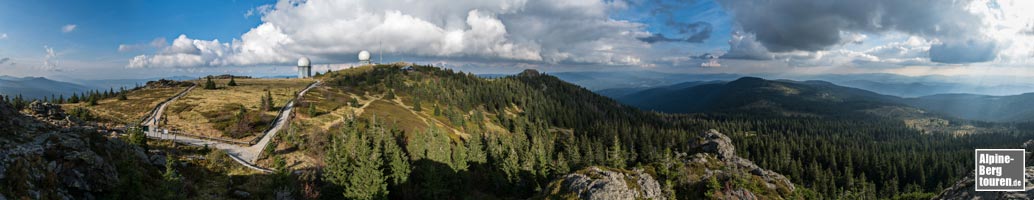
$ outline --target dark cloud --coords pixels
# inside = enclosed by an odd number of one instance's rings
[[[688,35],[685,37],[669,37],[659,33],[655,33],[651,36],[638,38],[640,40],[648,43],[665,42],[677,42],[700,43],[709,38],[713,29],[713,25],[709,23],[705,22],[685,23],[673,21],[669,21],[667,25],[677,29],[680,35]]]
[[[917,0],[911,1],[883,0],[848,0],[840,1],[818,0],[718,0],[722,7],[728,10],[745,32],[756,34],[756,39],[772,52],[784,52],[796,50],[811,51],[823,50],[840,43],[849,38],[842,38],[843,33],[879,33],[889,31],[898,31],[910,34],[948,40],[975,35],[980,18],[965,10],[966,1]]]
[[[0,58],[0,64],[3,64],[11,60],[12,59],[8,58],[4,57],[6,58]]]
[[[724,59],[735,59],[758,60],[769,60],[774,59],[774,55],[763,45],[757,41],[754,34],[745,34],[737,32],[734,32],[729,41],[730,48],[728,52],[720,57]]]
[[[985,62],[994,60],[998,53],[997,43],[992,40],[984,40],[973,39],[962,42],[953,42],[931,45],[929,52],[930,61],[934,62],[959,64],[957,63],[966,63]]]

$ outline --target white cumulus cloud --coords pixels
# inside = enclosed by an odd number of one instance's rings
[[[515,62],[546,63],[585,63],[619,65],[637,65],[642,63],[641,50],[650,46],[635,38],[649,35],[640,23],[611,19],[607,13],[623,4],[597,0],[578,0],[557,2],[544,0],[495,0],[491,1],[453,0],[410,1],[406,0],[360,1],[348,0],[342,1],[314,0],[302,2],[283,0],[271,6],[259,7],[250,12],[254,15],[261,14],[262,23],[232,41],[224,42],[193,39],[181,36],[157,53],[137,56],[130,60],[129,67],[168,67],[239,66],[289,63],[301,56],[340,62],[351,62],[360,49],[418,58],[468,60],[503,60]]]

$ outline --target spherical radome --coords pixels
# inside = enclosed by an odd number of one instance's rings
[[[368,51],[362,50],[364,51],[360,51],[358,55],[358,59],[361,61],[366,61],[370,60],[370,53]]]
[[[298,66],[310,66],[311,63],[309,58],[305,57],[303,57],[298,60]]]

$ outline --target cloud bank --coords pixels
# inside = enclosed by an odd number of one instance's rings
[[[303,2],[283,0],[270,7],[255,9],[261,16],[261,24],[229,42],[194,39],[182,34],[169,46],[159,49],[156,53],[139,55],[132,58],[127,66],[131,68],[161,67],[239,66],[289,63],[304,55],[323,60],[350,61],[360,49],[406,56],[468,60],[482,59],[537,63],[585,63],[611,65],[632,65],[640,63],[640,50],[649,46],[637,38],[650,36],[648,32],[641,31],[643,25],[634,22],[611,19],[607,11],[621,7],[620,3],[594,0],[580,0],[559,2],[540,0],[454,1],[450,0],[414,1],[398,0],[376,1],[340,1],[314,0]]]
[[[760,48],[749,41],[742,41],[730,42],[731,58],[757,59],[763,57],[764,52],[775,54],[774,58],[789,57],[802,52],[816,53],[841,51],[844,44],[861,42],[866,39],[857,36],[874,35],[903,34],[922,38],[927,41],[925,60],[936,63],[957,64],[996,61],[1001,53],[1016,54],[1004,49],[1015,48],[1002,43],[1028,43],[1018,37],[1028,25],[1009,22],[1007,18],[1015,18],[1023,20],[1032,20],[1027,11],[1014,9],[1023,6],[999,5],[997,1],[942,1],[934,0],[900,1],[888,0],[854,1],[794,0],[779,1],[751,0],[742,1],[719,0],[717,1],[732,14],[741,29],[764,48]],[[901,57],[875,57],[879,60],[900,61]],[[875,56],[864,51],[854,51],[863,56]],[[1013,34],[999,34],[1007,29]]]

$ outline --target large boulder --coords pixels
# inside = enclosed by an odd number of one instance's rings
[[[1029,157],[1026,161],[1027,161],[1028,166],[1025,170],[1026,186],[1025,191],[1013,191],[1009,192],[989,191],[985,191],[979,192],[975,191],[974,181],[974,177],[972,173],[958,181],[950,187],[942,191],[935,199],[1010,199],[1034,199],[1034,166],[1030,166],[1031,160]],[[1034,150],[1034,140],[1030,140],[1022,144],[1022,146],[1029,155],[1033,148]]]
[[[41,102],[34,102],[29,105],[26,115],[16,112],[5,102],[0,101],[0,113],[7,115],[0,117],[0,125],[11,125],[0,128],[13,131],[0,137],[0,188],[6,188],[0,191],[0,198],[25,199],[96,199],[95,194],[104,194],[115,189],[120,179],[115,163],[120,160],[140,163],[144,161],[143,150],[118,140],[111,140],[102,136],[95,128],[70,125],[66,126],[55,124],[56,119],[64,118],[64,113],[59,106]]]
[[[62,120],[66,118],[66,113],[62,110],[60,105],[53,104],[46,102],[38,101],[34,101],[29,104],[29,110],[33,117],[54,120]]]
[[[660,188],[660,184],[651,176],[641,171],[621,171],[610,169],[606,169],[599,167],[591,167],[575,173],[566,175],[558,182],[554,182],[552,185],[553,190],[546,196],[561,197],[575,197],[579,199],[593,200],[650,199],[667,199]]]
[[[720,159],[725,160],[730,160],[739,157],[735,155],[735,147],[732,143],[731,139],[725,135],[716,130],[712,129],[707,131],[703,132],[699,135],[701,139],[694,145],[702,150],[702,152],[714,154]]]
[[[190,82],[161,79],[159,80],[155,81],[148,81],[145,86],[148,88],[162,88],[181,87],[188,87],[194,85],[194,83]]]
[[[761,177],[765,182],[765,186],[771,189],[776,189],[779,185],[783,185],[791,191],[796,187],[784,176],[773,171],[762,168],[758,166],[750,160],[740,157],[735,154],[735,148],[730,138],[714,129],[711,129],[700,134],[701,140],[691,146],[701,150],[699,154],[694,155],[694,161],[701,162],[706,154],[710,154],[714,156],[724,163],[724,165],[748,172],[752,175]]]

